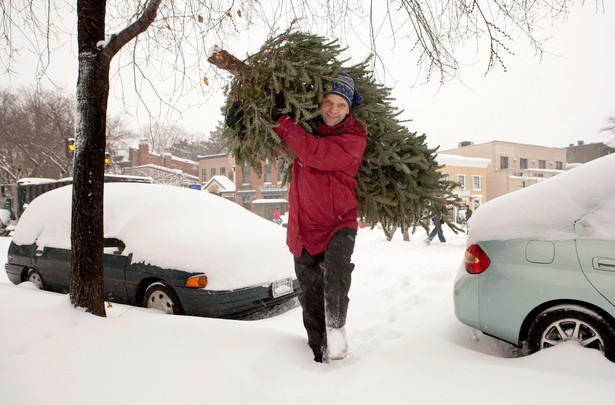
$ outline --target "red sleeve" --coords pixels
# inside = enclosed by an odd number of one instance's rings
[[[287,116],[283,116],[277,120],[278,125],[274,130],[289,147],[301,162],[305,165],[324,171],[349,170],[354,177],[361,163],[366,145],[366,135],[364,129],[358,125],[350,125],[339,134],[325,137],[316,137],[306,131]]]

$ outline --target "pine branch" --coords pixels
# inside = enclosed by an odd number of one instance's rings
[[[399,120],[400,111],[392,105],[391,91],[375,82],[372,72],[368,70],[369,60],[346,68],[339,59],[342,50],[335,41],[328,41],[318,36],[289,30],[268,40],[259,51],[242,62],[225,51],[217,49],[209,61],[235,75],[227,91],[226,112],[234,102],[239,102],[236,121],[222,132],[229,151],[239,164],[247,164],[260,174],[262,161],[283,159],[288,163],[285,177],[290,178],[292,157],[273,130],[275,124],[270,117],[276,94],[282,93],[286,103],[283,112],[291,116],[310,133],[310,121],[320,114],[319,103],[341,71],[347,71],[365,100],[352,108],[353,115],[366,129],[368,138],[362,164],[357,175],[357,192],[360,219],[373,226],[380,222],[384,229],[391,230],[398,226],[404,229],[421,224],[427,214],[444,212],[448,205],[459,205],[459,200],[452,192],[451,183],[443,181],[436,159],[436,149],[428,148],[425,136],[410,132]]]

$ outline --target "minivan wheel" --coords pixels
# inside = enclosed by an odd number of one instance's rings
[[[42,278],[39,272],[35,269],[29,269],[28,273],[27,274],[26,281],[32,282],[38,289],[43,290],[44,290],[44,283]]]
[[[143,306],[146,308],[151,308],[160,310],[168,314],[182,314],[183,312],[180,302],[172,288],[161,282],[156,282],[149,286],[146,290],[144,297]]]
[[[528,335],[528,345],[529,353],[533,353],[556,345],[566,341],[576,341],[584,347],[600,350],[610,361],[615,361],[613,344],[615,343],[615,331],[602,316],[591,310],[579,307],[556,306],[540,313],[531,326]]]

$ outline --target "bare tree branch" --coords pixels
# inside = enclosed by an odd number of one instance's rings
[[[127,44],[141,33],[145,32],[154,21],[156,17],[158,9],[162,0],[150,0],[147,3],[142,13],[137,20],[121,31],[117,34],[112,35],[108,43],[103,49],[100,56],[109,63],[114,55]]]

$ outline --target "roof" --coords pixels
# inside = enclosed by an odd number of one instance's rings
[[[590,161],[609,154],[615,152],[615,148],[609,146],[602,143],[591,143],[589,144],[574,145],[567,148],[567,153],[566,158],[568,163],[586,163]]]
[[[207,155],[201,155],[197,156],[197,158],[200,162],[200,160],[213,159],[224,157],[228,157],[229,153],[227,152],[223,152],[223,153]]]
[[[436,157],[436,161],[441,165],[461,167],[485,168],[490,164],[491,160],[486,158],[467,157],[459,155],[445,154],[438,154]]]
[[[280,204],[288,204],[288,200],[284,199],[256,199],[252,201],[252,204],[273,204],[271,203]]]
[[[227,177],[223,175],[215,175],[203,186],[203,190],[210,192],[216,193],[223,192],[233,192],[236,190],[235,185],[232,180]]]

